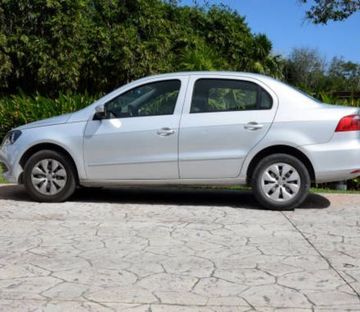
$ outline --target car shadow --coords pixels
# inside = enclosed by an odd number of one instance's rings
[[[223,206],[237,208],[264,210],[256,201],[250,191],[244,190],[228,190],[219,188],[179,187],[118,187],[120,188],[88,189],[86,188],[77,190],[70,200],[74,202],[109,203],[154,204],[168,205]],[[0,188],[0,200],[31,201],[23,186],[11,185],[5,185]],[[331,203],[327,198],[319,194],[311,193],[306,200],[298,209],[323,209],[329,207]]]

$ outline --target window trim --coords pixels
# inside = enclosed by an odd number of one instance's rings
[[[275,101],[274,100],[273,96],[263,87],[259,84],[253,81],[244,79],[228,78],[223,77],[219,78],[212,77],[208,78],[206,77],[202,77],[197,79],[193,82],[192,94],[191,95],[190,101],[189,114],[206,114],[213,113],[240,112],[263,111],[268,111],[273,109]],[[195,91],[197,82],[201,81],[202,80],[231,81],[238,82],[242,82],[249,83],[255,85],[257,90],[256,109],[234,110],[219,110],[213,111],[195,112],[191,112]],[[262,100],[263,95],[261,91],[265,92],[270,98],[271,100],[271,106],[268,108],[260,108],[261,98]]]
[[[155,115],[137,116],[122,117],[112,118],[105,118],[105,120],[118,119],[140,118],[154,117],[165,116],[172,116],[176,114],[176,110],[183,86],[183,82],[182,79],[176,78],[172,78],[174,79],[168,79],[156,80],[148,82],[145,82],[128,89],[118,94],[112,98],[107,101],[103,104],[105,108],[111,102],[121,96],[129,92],[134,90],[145,86],[163,82],[176,81],[180,83],[178,94],[174,108],[174,110],[172,114]]]

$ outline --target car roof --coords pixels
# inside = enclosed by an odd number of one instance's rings
[[[150,80],[157,79],[174,79],[194,75],[202,77],[206,77],[208,76],[212,78],[216,76],[220,78],[223,77],[232,77],[230,76],[241,78],[250,78],[255,79],[269,85],[268,86],[281,84],[281,82],[271,77],[260,74],[254,73],[245,72],[225,71],[185,71],[183,72],[178,72],[159,74],[145,77],[132,81],[132,83],[144,82],[145,83]]]
[[[179,72],[167,73],[149,76],[143,78],[170,78],[182,76],[196,75],[205,76],[211,76],[215,75],[224,76],[237,76],[262,79],[274,79],[272,78],[261,74],[245,72],[225,71],[185,71],[183,72]]]

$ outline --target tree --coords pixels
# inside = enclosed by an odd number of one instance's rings
[[[271,54],[272,44],[265,35],[254,35],[240,14],[222,5],[186,7],[180,6],[176,0],[17,0],[0,0],[0,90],[3,94],[16,93],[19,89],[29,94],[37,92],[55,97],[58,92],[72,91],[93,93],[106,92],[120,85],[140,77],[158,73],[187,70],[201,70],[206,69],[221,70],[252,71],[269,74],[278,77],[280,72],[279,58]]]
[[[288,58],[285,62],[285,80],[291,84],[320,98],[334,101],[333,95],[340,94],[343,92],[354,94],[360,91],[360,64],[344,60],[343,58],[335,57],[328,63],[324,57],[320,55],[318,51],[313,49],[302,48],[300,49],[294,49]]]
[[[310,8],[306,14],[308,18],[316,24],[327,24],[328,21],[340,21],[345,19],[360,10],[360,0],[312,0],[311,2],[313,3]],[[310,2],[310,0],[300,0],[301,2],[306,3]]]
[[[86,33],[85,18],[82,12],[85,7],[83,1],[75,1],[69,0],[57,1],[35,0],[31,1],[25,0],[10,1],[0,0],[0,57],[5,60],[5,69],[0,71],[1,88],[7,87],[12,91],[20,88],[26,91],[35,89],[41,89],[45,86],[50,89],[58,88],[65,89],[72,88],[80,78],[80,68],[83,58],[81,51],[84,47],[84,37]],[[11,68],[10,72],[5,70]]]
[[[297,86],[305,90],[310,91],[319,91],[319,89],[322,89],[322,84],[324,80],[326,68],[326,61],[324,57],[322,57],[318,51],[314,49],[300,48],[295,48],[291,53],[287,61],[285,68],[285,75],[286,79],[289,83]]]
[[[356,91],[360,91],[360,65],[354,62],[346,61],[342,58],[334,57],[331,62],[329,68],[328,74],[329,78],[329,83],[331,86],[331,91],[349,91],[353,92]]]

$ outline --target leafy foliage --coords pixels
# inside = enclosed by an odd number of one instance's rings
[[[356,106],[360,106],[359,100],[355,100],[360,96],[360,64],[348,61],[341,58],[335,57],[329,62],[316,50],[303,48],[301,49],[294,49],[287,60],[284,61],[285,75],[285,80],[289,83],[317,97],[321,100],[327,102],[331,99],[332,103],[339,102],[338,97],[340,93],[344,93],[348,95],[348,99],[340,101],[340,104]]]
[[[0,90],[6,94],[16,93],[18,89],[30,94],[37,92],[53,96],[60,92],[70,91],[95,93],[108,91],[131,80],[144,76],[157,73],[190,70],[228,70],[261,72],[276,76],[281,74],[279,58],[271,54],[272,45],[265,35],[253,35],[241,16],[236,12],[222,6],[212,6],[208,8],[178,6],[176,1],[146,0],[126,0],[122,1],[110,0],[0,0]]]
[[[336,21],[340,21],[345,19],[360,10],[360,0],[312,0],[313,3],[310,8],[307,12],[307,17],[311,20],[316,24],[327,24],[327,22],[331,20]],[[310,0],[299,0],[304,3],[310,2]]]
[[[0,184],[4,183],[8,183],[7,182],[4,178],[2,174],[2,169],[0,166]]]
[[[320,55],[318,51],[313,49],[299,48],[295,48],[290,55],[287,61],[286,66],[286,79],[289,83],[305,90],[319,91],[323,87],[319,83],[323,76],[325,72],[326,62],[324,58]]]
[[[14,95],[0,98],[0,140],[4,137],[7,131],[17,126],[34,121],[51,117],[78,110],[85,107],[93,102],[98,96],[66,94],[59,94],[57,98],[53,99],[36,94],[35,96],[28,96],[24,94]]]

